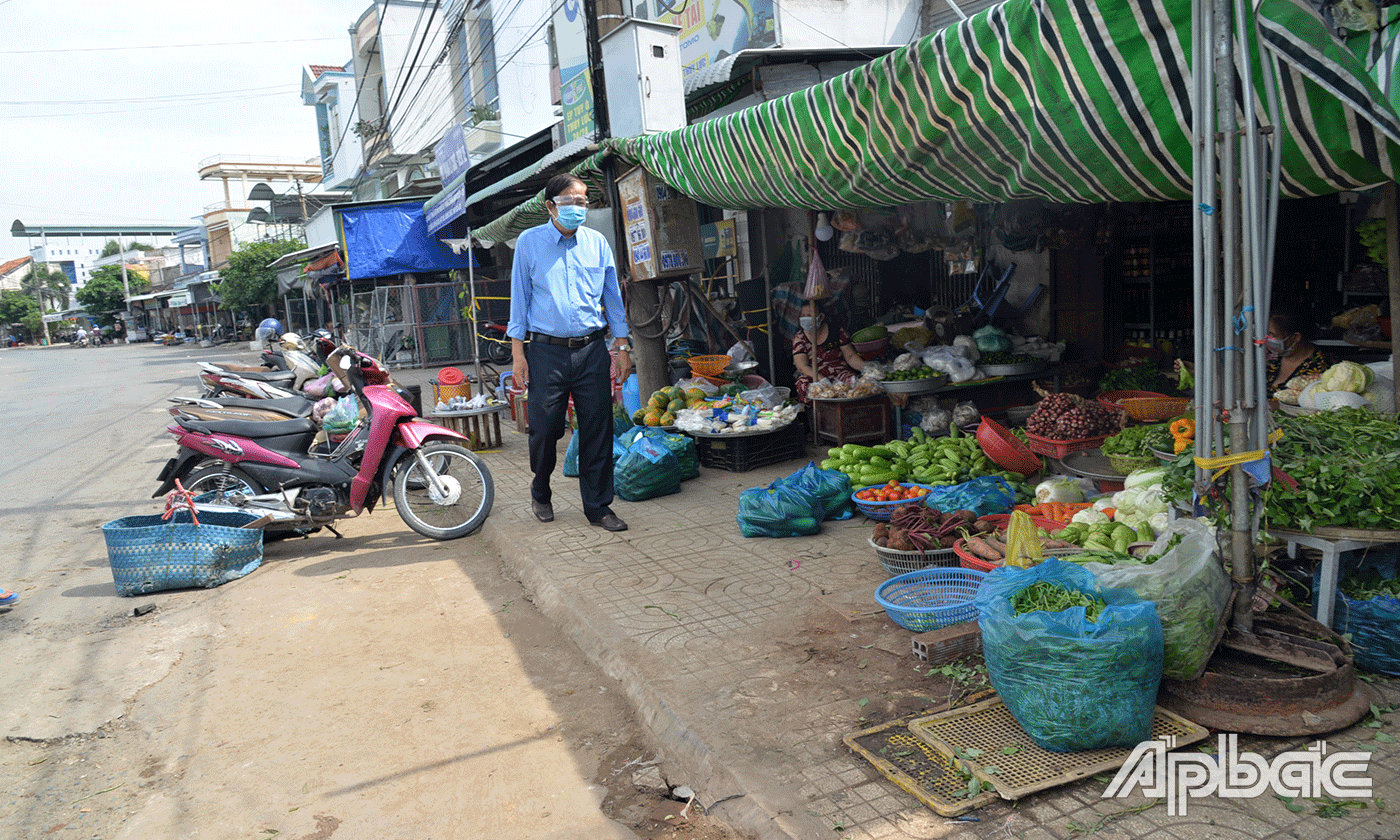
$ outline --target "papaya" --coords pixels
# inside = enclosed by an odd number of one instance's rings
[[[649,426],[657,426],[662,425],[661,421],[662,415],[658,411],[650,410],[644,414],[644,425]]]
[[[645,425],[646,409],[640,408],[632,414],[631,418],[633,425]]]
[[[672,399],[666,408],[667,412],[673,415],[687,407],[684,399]]]
[[[660,415],[659,421],[659,425],[666,426],[674,425],[675,421],[674,414],[667,412]]]

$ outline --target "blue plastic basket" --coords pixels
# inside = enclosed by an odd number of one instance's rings
[[[889,521],[893,515],[894,511],[902,505],[913,504],[925,505],[928,498],[929,493],[917,500],[905,500],[882,502],[874,502],[857,498],[854,491],[850,497],[862,514],[871,519]],[[900,487],[922,487],[931,493],[934,488],[929,485],[914,483],[902,483]]]
[[[977,619],[977,611],[972,601],[981,583],[987,577],[985,572],[960,568],[929,568],[898,575],[886,581],[876,590],[875,599],[897,625],[912,632],[924,632]]]
[[[259,567],[263,555],[262,529],[248,529],[241,527],[259,518],[248,513],[201,511],[198,526],[193,523],[189,510],[175,512],[167,522],[159,515],[131,516],[105,523],[102,527],[117,593],[128,596],[179,588],[209,588],[242,577]]]

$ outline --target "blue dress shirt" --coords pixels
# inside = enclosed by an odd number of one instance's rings
[[[614,258],[607,239],[597,231],[582,225],[570,236],[562,235],[551,221],[524,231],[517,239],[511,279],[511,309],[506,336],[515,339],[527,339],[530,331],[561,337],[585,336],[606,325],[614,338],[627,337],[628,329]]]

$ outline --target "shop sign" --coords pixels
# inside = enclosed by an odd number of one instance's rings
[[[775,46],[777,42],[777,26],[774,0],[714,0],[708,3],[664,3],[658,0],[654,20],[679,26],[679,46],[683,78],[714,63],[724,57],[736,54],[744,50]],[[648,19],[646,2],[636,3],[634,14],[639,18]]]
[[[591,137],[595,135],[594,97],[592,73],[588,60],[587,17],[581,0],[564,0],[555,11],[553,17],[554,34],[560,81],[560,100],[563,112],[563,142],[567,143],[583,137]]]
[[[184,307],[190,305],[190,295],[188,291],[183,291],[173,294],[168,300],[167,307],[172,309]]]
[[[736,233],[736,225],[734,219],[726,219],[718,222],[701,225],[700,229],[702,250],[705,259],[726,258],[737,256]]]
[[[453,123],[447,130],[442,138],[434,147],[435,160],[439,170],[442,189],[446,189],[461,175],[471,167],[471,160],[467,150],[464,131],[460,123]]]

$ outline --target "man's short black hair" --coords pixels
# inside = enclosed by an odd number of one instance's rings
[[[575,185],[583,185],[586,189],[586,184],[578,177],[568,173],[559,173],[549,179],[545,186],[546,199],[551,201]]]

